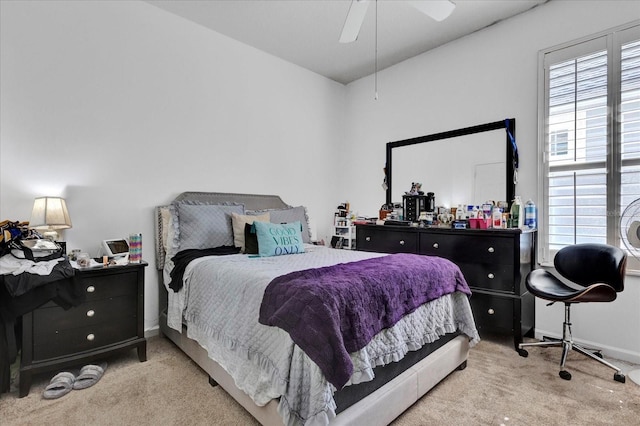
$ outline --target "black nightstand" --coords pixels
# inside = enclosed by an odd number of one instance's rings
[[[19,398],[28,395],[33,374],[87,364],[100,359],[113,352],[137,348],[138,357],[141,362],[146,361],[146,340],[144,336],[144,269],[148,264],[144,262],[139,264],[79,269],[76,274],[86,292],[86,301],[79,306],[66,310],[51,302],[23,316],[22,347],[20,371]]]

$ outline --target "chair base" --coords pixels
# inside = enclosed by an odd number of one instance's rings
[[[614,370],[614,380],[623,383],[626,381],[625,376],[621,373],[621,369],[603,359],[601,351],[597,349],[586,348],[573,342],[571,333],[570,312],[570,304],[565,302],[565,320],[563,324],[563,339],[544,337],[542,342],[520,343],[518,346],[520,355],[524,357],[528,357],[528,352],[523,348],[528,347],[562,347],[562,353],[559,376],[566,381],[571,379],[571,373],[565,370],[565,365],[568,354],[572,349]]]

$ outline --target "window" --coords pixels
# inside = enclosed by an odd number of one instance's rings
[[[549,141],[549,149],[550,155],[552,160],[556,161],[561,158],[565,159],[568,155],[568,151],[569,129],[561,129],[550,130]]]
[[[620,236],[619,218],[624,209],[634,200],[640,198],[640,21],[611,31],[540,52],[543,81],[540,98],[540,143],[543,168],[541,187],[543,192],[540,207],[540,259],[542,263],[550,263],[556,251],[567,245],[589,242],[606,243],[626,248]]]

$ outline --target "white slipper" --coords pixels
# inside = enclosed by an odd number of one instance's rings
[[[80,371],[80,373],[75,380],[73,384],[73,389],[78,390],[84,389],[92,386],[96,384],[100,379],[103,375],[107,367],[107,363],[102,363],[99,365],[95,365],[91,364],[83,366]]]
[[[59,398],[65,395],[71,391],[74,387],[75,382],[76,378],[71,372],[60,372],[53,377],[43,393],[43,397],[46,399],[54,399]]]

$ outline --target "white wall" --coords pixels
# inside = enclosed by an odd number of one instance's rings
[[[543,49],[626,23],[640,16],[640,3],[631,1],[561,1],[555,0],[540,7],[378,73],[378,100],[374,100],[373,75],[349,84],[347,99],[347,120],[345,158],[357,158],[356,167],[349,168],[345,180],[349,185],[342,196],[349,197],[354,208],[369,215],[375,215],[385,200],[385,194],[381,187],[385,157],[385,143],[514,117],[517,121],[517,137],[520,156],[519,182],[516,193],[527,199],[537,200],[538,189],[537,166],[537,98],[538,52]],[[614,303],[579,305],[572,310],[573,333],[575,338],[604,348],[612,355],[640,363],[640,280],[631,276],[627,281],[626,289]],[[564,311],[561,304],[549,307],[537,300],[536,309],[536,334],[560,335]],[[448,160],[455,169],[456,160],[452,158]],[[459,155],[473,155],[472,149]],[[424,182],[423,190],[428,191],[428,183]]]
[[[35,196],[58,195],[65,196],[74,227],[63,234],[70,248],[80,248],[96,255],[101,239],[127,236],[132,232],[143,232],[143,256],[150,264],[146,271],[145,329],[157,326],[157,278],[153,254],[153,206],[167,203],[184,190],[278,194],[291,205],[306,205],[322,236],[328,234],[334,208],[341,200],[331,192],[338,179],[332,171],[333,155],[343,139],[344,86],[211,31],[145,3],[136,1],[13,1],[0,3],[0,94],[0,219],[28,220]]]

